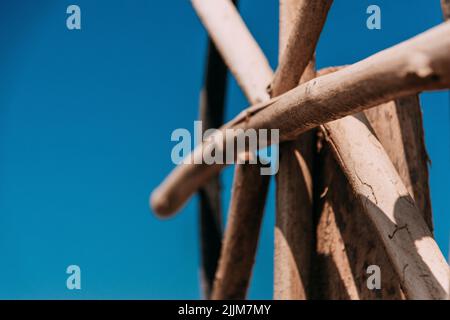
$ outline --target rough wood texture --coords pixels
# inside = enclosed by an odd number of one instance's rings
[[[394,166],[397,170],[402,180],[409,192],[413,197],[417,206],[418,207],[431,231],[433,231],[433,226],[429,183],[428,164],[429,160],[425,146],[422,116],[422,113],[418,96],[415,95],[395,100],[365,111],[378,139],[384,147]]]
[[[199,191],[199,212],[202,274],[202,284],[203,294],[205,298],[209,298],[211,292],[217,265],[220,254],[222,238],[222,222],[221,199],[220,194],[221,190],[219,174],[217,175],[203,187]],[[204,87],[201,92],[200,101],[200,119],[203,123],[203,129],[218,128],[223,124],[227,76],[227,69],[220,55],[210,39],[208,45],[207,62],[205,68],[205,74]]]
[[[313,210],[312,195],[313,191],[312,174],[315,132],[309,131],[300,136],[295,142],[286,142],[279,145],[279,169],[276,179],[276,215],[274,261],[274,299],[307,299],[308,294],[311,251],[313,242],[312,215]],[[322,1],[300,0],[280,0],[280,31],[279,56],[280,64],[277,74],[284,81],[278,81],[276,75],[272,87],[272,95],[278,95],[300,84],[315,78],[315,68],[312,56],[325,20],[326,12],[322,7],[330,7]],[[286,63],[294,63],[295,67],[285,69]],[[309,35],[308,41],[304,41],[304,35]]]
[[[232,192],[232,199],[230,206],[227,225],[225,234],[218,268],[211,298],[214,299],[245,299],[252,268],[254,263],[266,196],[270,176],[260,176],[260,165],[244,164],[236,166]]]
[[[224,59],[249,101],[253,104],[267,100],[269,96],[266,89],[272,79],[272,71],[263,53],[254,39],[246,27],[236,8],[230,0],[191,0],[193,6],[216,46],[221,53]],[[240,54],[245,51],[244,55]]]
[[[430,231],[424,219],[380,143],[376,138],[364,113],[353,116],[349,116],[337,121],[330,122],[324,125],[326,137],[337,160],[363,208],[362,212],[367,214],[383,244],[403,290],[409,299],[445,299],[447,295],[450,272],[449,268]],[[352,146],[340,143],[338,141],[352,141]],[[361,137],[370,137],[368,145],[367,139]]]
[[[223,128],[280,129],[280,141],[292,140],[300,134],[321,124],[353,114],[391,100],[415,94],[422,91],[449,88],[450,81],[450,23],[446,22],[412,39],[390,48],[337,72],[314,79],[278,97],[244,112]],[[196,160],[189,164],[178,166],[160,186],[153,193],[151,203],[155,212],[166,217],[178,210],[195,191],[215,174],[223,168],[223,164],[208,165],[204,164],[197,164],[202,157],[202,144],[189,157]],[[217,147],[222,147],[223,140]]]
[[[317,230],[317,243],[318,257],[315,280],[327,279],[320,287],[320,298],[341,299],[346,296],[352,299],[400,299],[404,296],[401,291],[397,277],[376,234],[367,223],[367,217],[359,214],[362,209],[354,198],[347,180],[337,167],[326,147],[320,157],[321,163],[326,164],[322,167],[319,192],[324,192],[319,210],[319,216]],[[415,202],[430,228],[432,227],[431,204],[429,196],[427,156],[423,139],[422,118],[418,96],[411,96],[389,102],[365,111],[376,134],[408,190],[415,198]],[[381,267],[383,283],[381,290],[367,290],[365,269],[373,263]],[[322,74],[338,70],[340,68],[329,68],[318,73]],[[347,294],[343,295],[343,287],[347,289]],[[342,250],[335,248],[338,242]],[[343,279],[353,279],[350,282]]]
[[[329,145],[325,143],[320,152],[320,164],[319,168],[320,176],[317,180],[319,185],[317,189],[321,200],[317,200],[318,217],[317,226],[317,254],[313,263],[314,267],[312,280],[314,284],[312,298],[317,299],[350,299],[354,300],[381,299],[399,299],[403,298],[398,279],[392,267],[381,242],[375,230],[367,216],[363,212],[363,208],[330,150]],[[366,270],[369,265],[378,265],[381,269],[381,290],[369,290],[366,284],[368,276]]]

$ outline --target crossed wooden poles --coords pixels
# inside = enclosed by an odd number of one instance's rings
[[[387,258],[386,262],[399,286],[400,295],[410,299],[446,299],[449,293],[450,274],[448,265],[433,238],[425,152],[421,122],[420,107],[415,97],[419,92],[450,88],[450,22],[443,23],[413,38],[349,66],[314,71],[314,52],[332,0],[280,0],[280,44],[279,66],[274,74],[264,55],[246,27],[236,8],[230,0],[191,0],[217,50],[252,105],[220,129],[280,129],[280,166],[277,178],[277,212],[275,238],[275,280],[274,297],[280,299],[303,299],[311,296],[314,264],[312,241],[314,237],[312,212],[317,201],[314,197],[313,151],[317,135],[334,156],[352,194],[343,196],[356,201],[358,208],[350,218],[357,220],[361,212],[370,223]],[[207,296],[214,299],[236,299],[245,298],[255,254],[269,179],[261,175],[257,165],[236,164],[228,222],[221,248],[217,243],[220,238],[220,211],[217,207],[218,187],[211,184],[225,164],[199,164],[204,147],[222,148],[227,141],[210,139],[191,152],[191,164],[179,165],[151,195],[151,206],[158,215],[166,217],[178,211],[195,192],[203,189],[202,204],[209,204],[202,214],[202,221],[218,229],[212,233],[216,250],[221,250],[216,271],[214,259],[209,263]],[[389,137],[383,130],[387,128],[403,130],[407,126],[413,127],[409,143],[399,142],[393,150],[388,149]],[[350,281],[343,279],[343,289],[349,298],[359,298]],[[376,110],[398,117],[399,124],[385,123]],[[448,15],[448,1],[442,0],[443,12]],[[202,229],[204,242],[208,241],[207,229]],[[411,169],[416,173],[412,179]]]

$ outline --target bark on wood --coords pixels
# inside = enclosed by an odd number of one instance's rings
[[[260,228],[269,181],[269,176],[260,176],[260,165],[245,164],[236,166],[232,192],[232,199],[230,206],[227,225],[222,248],[219,264],[212,295],[212,299],[245,299],[256,252]]]
[[[279,145],[279,169],[276,179],[277,183],[276,194],[276,215],[274,265],[274,299],[307,299],[308,295],[310,263],[312,244],[312,166],[315,134],[312,130],[300,136],[295,142],[286,142]],[[330,1],[290,0],[280,0],[280,63],[272,87],[272,94],[277,95],[283,93],[301,83],[311,80],[315,77],[315,68],[313,60],[308,64],[311,59],[325,20],[326,11],[322,7],[329,7]],[[286,68],[286,63],[293,63],[294,67]]]
[[[321,124],[353,114],[391,100],[415,94],[422,91],[448,88],[450,83],[450,23],[447,22],[420,35],[337,72],[314,79],[268,102],[252,107],[222,128],[280,129],[280,141],[292,140],[302,133]],[[201,162],[203,144],[188,157],[195,160],[188,164],[178,166],[152,195],[152,208],[160,215],[167,216],[177,211],[195,191],[226,165],[220,164],[209,165],[196,163]],[[222,142],[216,147],[223,147]]]
[[[209,298],[211,292],[217,265],[220,254],[222,238],[222,222],[220,177],[217,175],[203,187],[199,191],[199,210],[200,232],[202,276],[202,284],[203,294],[205,298]],[[204,87],[201,93],[200,102],[200,119],[203,123],[203,129],[218,128],[223,124],[227,76],[227,69],[220,55],[210,39],[208,45],[207,62],[205,68],[205,76]]]
[[[396,273],[400,280],[401,286],[408,299],[445,299],[447,295],[450,270],[431,233],[426,223],[389,158],[376,138],[364,113],[359,114],[325,124],[324,126],[330,146],[363,208],[363,212],[367,214],[384,246]],[[338,143],[341,141],[352,141],[352,147],[347,144]],[[370,144],[367,144],[367,139],[361,137],[369,137]]]
[[[272,71],[263,53],[254,39],[246,27],[235,6],[228,0],[191,0],[193,6],[216,46],[221,53],[223,57],[244,93],[252,104],[268,100],[269,96],[266,89],[272,79]],[[244,55],[240,54],[245,51]]]

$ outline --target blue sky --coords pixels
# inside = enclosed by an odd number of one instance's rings
[[[196,209],[198,199],[193,199],[175,218],[163,222],[148,211],[148,195],[172,168],[170,133],[177,128],[193,129],[193,122],[198,116],[198,97],[202,82],[206,40],[205,32],[187,0],[156,1],[76,0],[72,2],[57,0],[0,1],[0,221],[0,298],[76,298],[184,298],[195,299],[200,298],[198,234]],[[441,22],[440,2],[427,0],[335,1],[318,48],[318,67],[350,64],[421,32]],[[450,159],[449,97],[447,92],[422,94],[427,147],[432,161],[430,182],[432,194],[436,239],[447,256],[450,233],[449,165]],[[242,0],[240,7],[245,21],[275,69],[277,60],[278,6],[274,0]],[[250,294],[251,298],[272,298],[274,201],[273,183],[270,192]],[[234,80],[230,78],[226,117],[230,119],[246,106],[247,102]],[[365,27],[366,7],[376,3],[382,8],[382,31],[370,31]],[[66,9],[69,4],[78,4],[82,11],[82,31],[68,31],[65,25]],[[66,266],[78,264],[82,272],[82,291],[66,290]],[[231,188],[233,168],[227,168],[223,179],[225,191]],[[229,198],[226,192],[223,201],[225,213]]]

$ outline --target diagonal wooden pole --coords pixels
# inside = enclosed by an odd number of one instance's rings
[[[224,239],[217,271],[211,296],[212,299],[245,299],[256,252],[257,245],[269,180],[267,176],[260,176],[259,166],[245,164],[237,164],[235,170],[233,187]],[[251,104],[269,100],[269,96],[266,92],[266,88],[272,78],[272,71],[264,56],[240,17],[236,9],[229,0],[220,1],[192,1],[193,6],[207,27],[217,31],[209,33],[215,35],[218,31],[221,37],[212,37],[217,47],[222,48],[221,53]],[[232,39],[234,43],[219,41],[223,39]],[[227,24],[227,29],[218,29],[216,28]],[[247,54],[240,54],[243,48]],[[224,52],[224,48],[230,48]],[[247,51],[254,55],[248,55]]]

